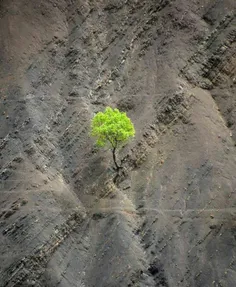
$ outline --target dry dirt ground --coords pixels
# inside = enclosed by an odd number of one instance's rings
[[[41,287],[211,287],[236,287],[236,38],[236,0],[0,0],[0,260],[0,287],[30,286]],[[101,111],[108,105],[119,108],[130,116],[136,128],[136,138],[118,153],[124,169],[118,176],[112,169],[112,157],[110,151],[97,149],[89,135],[90,120],[97,111]]]

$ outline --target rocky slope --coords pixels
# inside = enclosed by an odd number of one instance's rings
[[[0,287],[30,286],[69,287],[153,286],[174,287],[233,287],[236,283],[236,122],[236,5],[235,0],[66,0],[0,0],[0,7],[0,178]],[[108,105],[118,107],[130,116],[136,128],[136,138],[118,154],[124,168],[118,176],[111,170],[112,158],[109,151],[98,150],[89,136],[90,120],[96,112]]]

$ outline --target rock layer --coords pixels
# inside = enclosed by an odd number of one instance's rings
[[[87,287],[127,286],[200,287],[209,286],[232,287],[236,281],[236,178],[235,117],[236,88],[235,50],[236,30],[235,1],[163,0],[102,0],[98,1],[84,0],[57,1],[1,0],[0,5],[0,113],[1,117],[0,142],[0,287],[30,286]],[[118,175],[111,169],[112,157],[108,150],[98,150],[89,135],[90,120],[96,112],[104,109],[107,104],[125,111],[135,124],[136,138],[118,153],[123,169]]]

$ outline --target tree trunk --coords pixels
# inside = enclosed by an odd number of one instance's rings
[[[116,158],[116,148],[113,148],[112,152],[113,156],[114,163],[116,168],[116,171],[119,171],[120,167],[117,163]]]

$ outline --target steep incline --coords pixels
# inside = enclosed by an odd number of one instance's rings
[[[0,0],[0,171],[0,287],[34,286],[63,287],[148,287],[206,287],[210,286],[233,287],[236,281],[236,132],[236,15],[236,0],[98,0],[43,0],[39,1],[21,0]],[[107,105],[118,107],[129,115],[134,123],[137,134],[135,140],[118,154],[124,168],[118,176],[111,170],[112,158],[109,152],[98,150],[89,136],[90,119]]]

